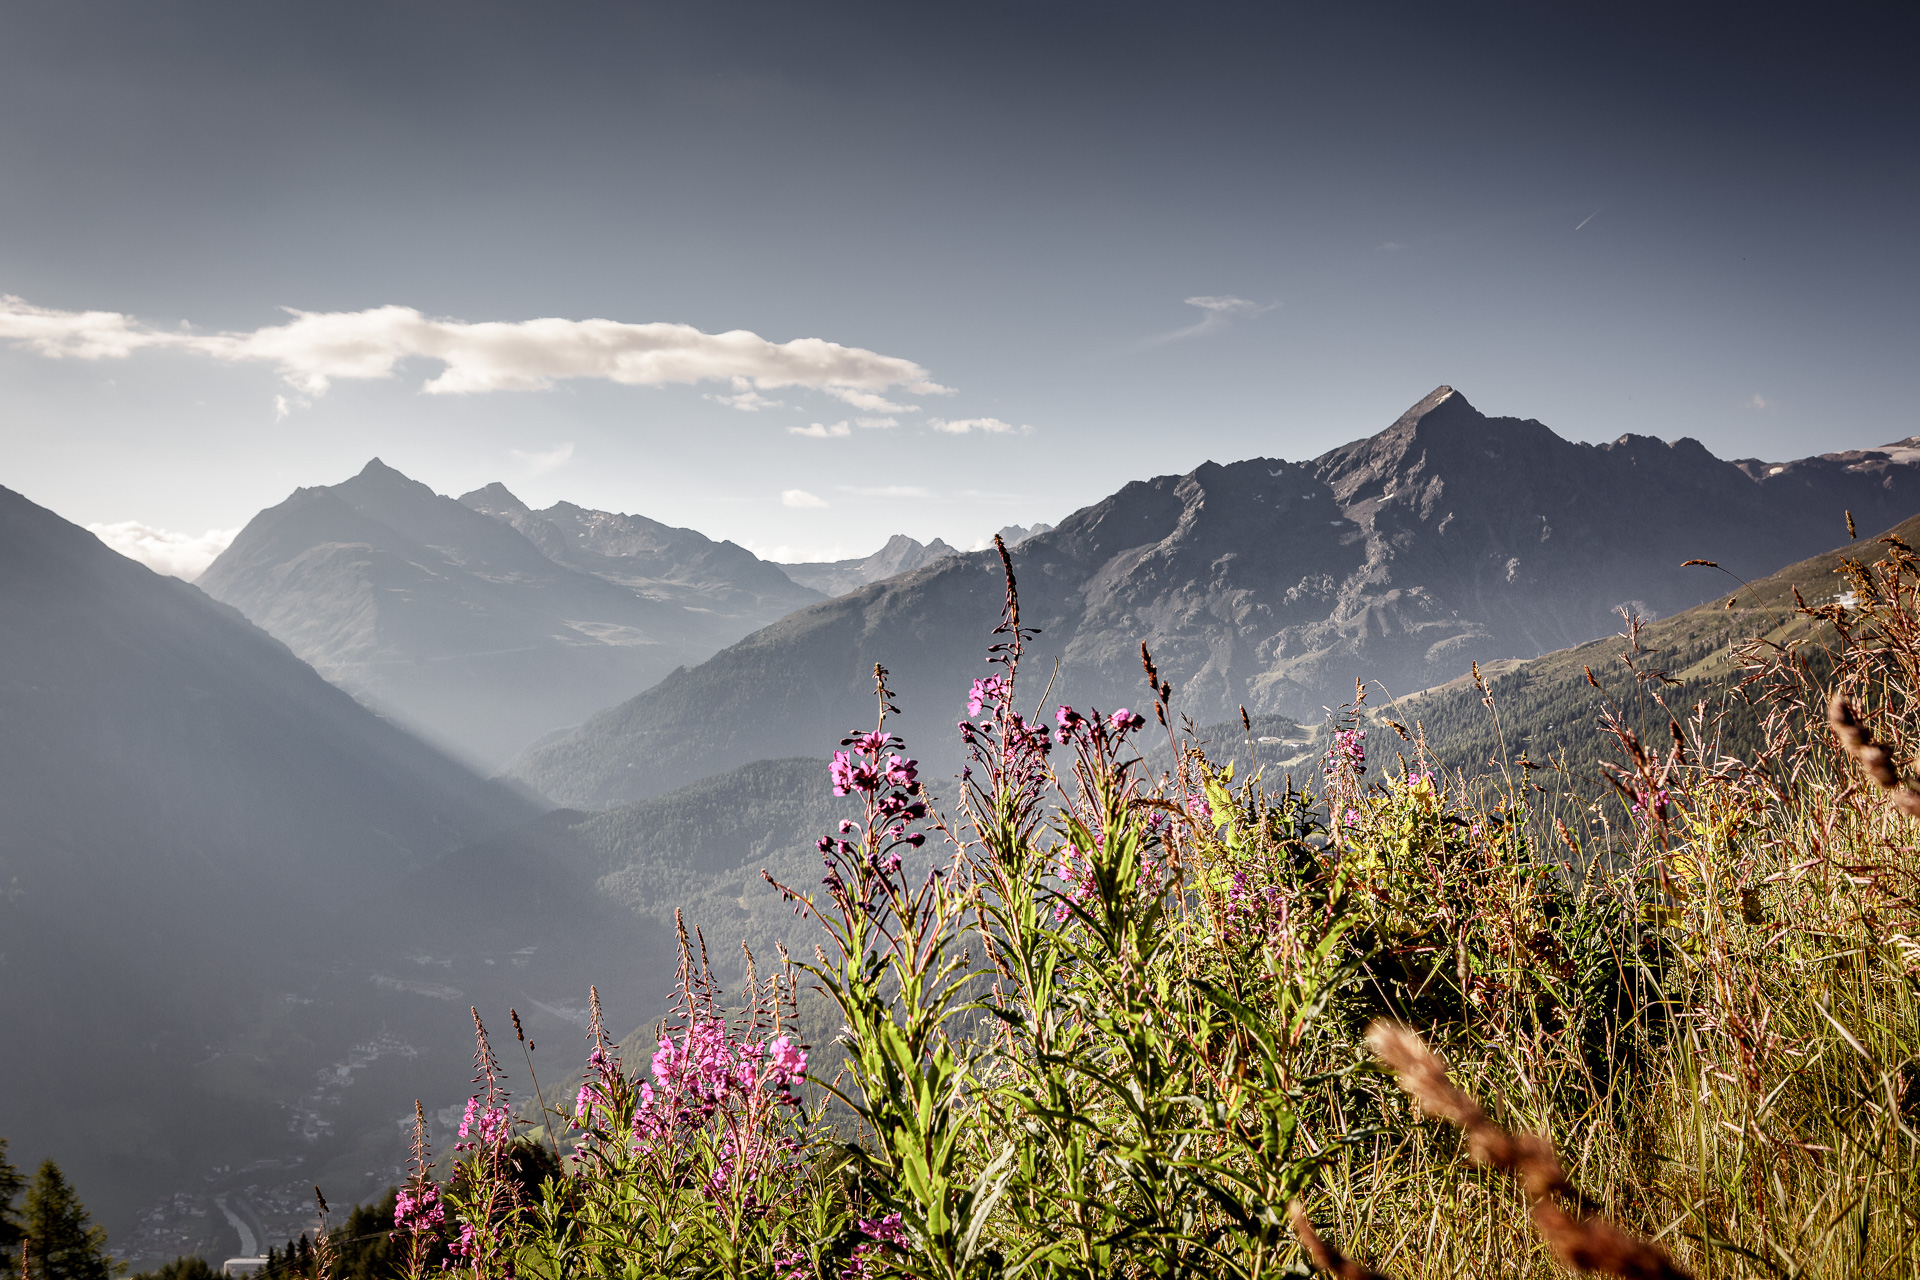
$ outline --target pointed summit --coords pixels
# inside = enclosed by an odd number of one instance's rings
[[[359,505],[369,496],[376,501],[400,500],[400,495],[415,501],[436,497],[430,487],[405,475],[376,456],[356,475],[333,488],[349,501]]]
[[[531,515],[531,510],[501,482],[493,482],[481,488],[461,495],[458,501],[468,508],[511,522],[511,517]]]
[[[1430,415],[1440,413],[1449,418],[1462,415],[1474,417],[1481,416],[1465,397],[1449,385],[1442,384],[1403,413],[1387,430],[1390,432],[1400,428],[1410,428],[1418,425]]]

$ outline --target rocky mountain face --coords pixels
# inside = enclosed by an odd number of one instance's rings
[[[1351,696],[1356,678],[1381,682],[1394,695],[1452,680],[1476,660],[1531,656],[1613,631],[1619,605],[1659,617],[1713,596],[1725,580],[1681,561],[1711,558],[1741,577],[1756,577],[1830,546],[1850,510],[1863,528],[1887,527],[1920,509],[1920,457],[1899,446],[1761,465],[1720,461],[1697,443],[1628,435],[1600,446],[1565,441],[1537,421],[1483,416],[1453,389],[1441,386],[1380,433],[1304,463],[1262,458],[1136,482],[1021,545],[1016,555],[1025,623],[1044,629],[1029,650],[1029,684],[1054,683],[1052,699],[1111,707],[1143,700],[1138,648],[1144,640],[1176,687],[1175,708],[1202,723],[1234,719],[1239,708],[1312,720]],[[871,715],[872,664],[888,665],[917,752],[940,767],[959,763],[952,727],[999,614],[1003,585],[993,552],[955,555],[797,613],[520,756],[511,773],[559,803],[593,807],[644,797],[758,758],[817,754]]]
[[[818,596],[736,546],[638,518],[564,505],[533,513],[500,484],[455,501],[375,460],[346,483],[303,489],[255,517],[196,584],[281,640],[324,675],[368,704],[481,767],[495,768],[535,737],[645,689],[677,666],[694,662]]]
[[[642,516],[588,509],[564,502],[533,512],[500,483],[461,496],[459,503],[514,527],[553,562],[622,585],[642,596],[706,614],[718,630],[743,635],[790,611],[821,599],[822,592],[796,582],[778,566],[729,541],[715,541],[694,530],[669,526]]]
[[[396,1122],[420,1096],[431,1111],[464,1098],[473,1002],[502,1016],[511,1000],[559,1040],[571,1021],[539,1013],[583,1001],[591,960],[615,969],[647,942],[631,928],[591,941],[600,956],[568,951],[595,905],[574,859],[545,854],[536,809],[366,709],[232,609],[111,551],[90,533],[0,488],[0,1020],[6,1045],[0,1120],[17,1160],[59,1159],[120,1247],[137,1240],[132,1221],[163,1195],[185,1187],[201,1212],[182,1221],[226,1228],[203,1198],[240,1190],[218,1170],[254,1167],[244,1180],[320,1181],[336,1199],[378,1194],[405,1151]],[[231,1237],[159,1241],[145,1257],[238,1247]],[[291,1225],[312,1211],[293,1196]]]
[[[845,595],[862,587],[960,553],[937,537],[928,545],[903,534],[896,534],[878,551],[866,557],[830,562],[810,562],[786,564],[781,567],[791,580],[831,597]]]

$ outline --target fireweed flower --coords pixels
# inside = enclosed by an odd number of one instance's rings
[[[769,1078],[777,1087],[786,1088],[802,1077],[807,1063],[807,1053],[788,1036],[782,1035],[768,1044],[768,1052],[772,1067]]]
[[[1215,821],[1211,807],[1204,794],[1190,791],[1186,798],[1187,812],[1209,831],[1218,825]]]
[[[1343,729],[1335,732],[1332,746],[1327,754],[1326,759],[1329,768],[1338,771],[1345,770],[1357,775],[1365,772],[1365,730]]]
[[[904,1251],[906,1244],[906,1233],[899,1213],[891,1213],[879,1218],[856,1220],[856,1228],[869,1239],[855,1246],[848,1265],[841,1271],[840,1280],[866,1280],[877,1273],[876,1269],[887,1252]]]
[[[836,751],[830,766],[830,777],[833,783],[833,793],[837,796],[846,795],[854,791],[871,792],[878,790],[880,783],[880,772],[872,760],[856,759],[847,751]]]
[[[413,1190],[404,1188],[397,1192],[394,1219],[396,1231],[419,1234],[433,1230],[445,1221],[445,1210],[439,1199],[439,1188],[428,1182],[417,1194]]]
[[[1085,855],[1076,847],[1069,844],[1062,848],[1054,870],[1055,875],[1063,884],[1062,894],[1055,902],[1052,915],[1055,924],[1064,924],[1072,915],[1071,905],[1083,905],[1093,895],[1092,870]]]
[[[1007,686],[1005,679],[1000,674],[987,677],[974,679],[967,703],[969,716],[978,717],[982,712],[983,707],[1000,702],[1004,696]]]
[[[473,1139],[455,1144],[456,1151],[472,1151],[484,1146],[492,1146],[504,1137],[511,1122],[506,1106],[484,1106],[479,1095],[473,1095],[469,1100],[457,1134],[463,1139]]]

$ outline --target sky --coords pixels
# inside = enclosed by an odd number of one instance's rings
[[[1920,117],[1897,7],[1376,4],[630,4],[300,0],[15,0],[0,23],[0,481],[167,571],[191,575],[244,522],[297,487],[339,482],[376,457],[453,496],[499,479],[536,508],[561,499],[693,527],[780,560],[864,555],[896,532],[968,546],[1006,523],[1052,522],[1134,479],[1257,455],[1301,460],[1381,429],[1439,383],[1454,385],[1484,412],[1536,418],[1572,440],[1693,436],[1723,457],[1789,458],[1919,434]]]

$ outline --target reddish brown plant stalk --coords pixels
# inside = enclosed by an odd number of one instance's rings
[[[1911,816],[1920,816],[1920,793],[1902,778],[1887,747],[1873,741],[1872,736],[1844,695],[1837,692],[1830,698],[1828,709],[1828,724],[1840,744],[1877,786],[1888,793],[1888,802],[1901,812]]]
[[[1370,1026],[1366,1039],[1373,1052],[1395,1072],[1399,1084],[1426,1113],[1462,1129],[1471,1159],[1518,1180],[1526,1194],[1535,1225],[1561,1262],[1575,1269],[1637,1280],[1686,1280],[1688,1274],[1678,1268],[1663,1250],[1626,1232],[1600,1216],[1569,1213],[1555,1197],[1578,1201],[1580,1197],[1569,1182],[1550,1142],[1537,1135],[1512,1133],[1493,1122],[1473,1097],[1452,1084],[1444,1063],[1410,1030],[1383,1020]]]
[[[1294,1200],[1289,1207],[1289,1222],[1297,1238],[1315,1268],[1335,1276],[1342,1280],[1390,1280],[1385,1275],[1343,1255],[1320,1236],[1307,1217],[1300,1201]]]

